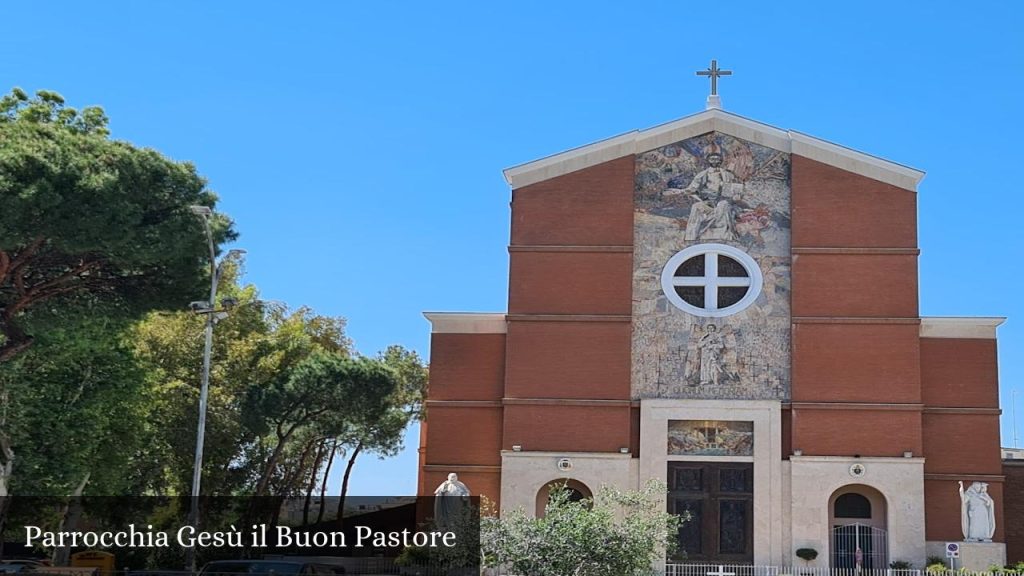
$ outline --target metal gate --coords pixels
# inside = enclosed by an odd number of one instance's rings
[[[888,568],[887,530],[862,524],[853,524],[834,527],[831,532],[831,568],[857,571],[866,570],[884,570]]]

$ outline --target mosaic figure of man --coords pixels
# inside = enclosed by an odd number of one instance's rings
[[[725,193],[730,184],[739,184],[738,180],[732,172],[722,167],[723,156],[717,152],[711,152],[705,157],[709,167],[699,172],[686,188],[666,190],[664,194],[668,196],[687,193],[695,200],[690,209],[685,232],[685,240],[690,241],[701,239],[708,240],[735,240],[734,222],[735,216],[732,205]]]
[[[700,385],[718,385],[722,371],[720,364],[720,355],[724,347],[724,341],[722,335],[715,324],[708,324],[698,343],[698,347],[700,351]]]

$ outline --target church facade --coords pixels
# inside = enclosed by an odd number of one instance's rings
[[[504,510],[520,507],[541,515],[550,488],[561,483],[587,497],[606,484],[632,490],[653,479],[667,484],[666,509],[690,517],[677,536],[687,562],[801,566],[795,550],[809,547],[819,553],[812,566],[883,568],[900,559],[921,568],[928,556],[943,555],[945,543],[965,540],[966,509],[992,515],[975,521],[976,530],[993,532],[970,545],[987,564],[1005,559],[996,341],[999,318],[921,318],[918,308],[917,186],[922,172],[808,136],[759,123],[712,107],[705,111],[658,127],[635,131],[504,171],[512,190],[508,311],[499,313],[426,313],[432,327],[427,417],[421,429],[419,492],[427,495],[451,473]]]

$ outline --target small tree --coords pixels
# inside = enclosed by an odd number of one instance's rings
[[[504,567],[514,574],[525,576],[635,576],[652,574],[654,564],[673,548],[681,517],[665,512],[664,497],[666,490],[664,484],[652,480],[642,490],[626,492],[604,487],[593,499],[572,501],[569,490],[553,490],[543,518],[530,518],[522,509],[509,512],[500,517],[491,516],[481,519],[481,550],[485,565],[489,567]]]
[[[810,562],[816,559],[818,555],[817,549],[811,548],[806,547],[797,549],[795,553],[797,557],[798,557],[807,562]]]
[[[330,437],[352,421],[358,424],[379,419],[385,416],[389,407],[388,399],[399,385],[397,373],[381,361],[362,357],[351,358],[339,353],[315,352],[267,387],[250,389],[247,399],[250,417],[254,414],[263,419],[264,433],[270,436],[273,448],[264,466],[254,492],[256,496],[264,496],[286,447],[303,428],[314,429],[325,437]]]
[[[380,417],[358,419],[348,416],[347,421],[342,427],[345,431],[336,438],[343,451],[346,460],[337,513],[337,518],[342,519],[351,473],[359,455],[367,452],[376,454],[381,458],[395,456],[402,449],[404,433],[410,423],[421,419],[423,411],[423,403],[428,381],[428,370],[416,352],[407,350],[400,345],[392,345],[378,355],[377,361],[392,369],[397,377],[397,388],[385,398],[386,410]]]

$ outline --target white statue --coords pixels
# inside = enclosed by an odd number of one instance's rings
[[[462,505],[466,503],[466,498],[470,496],[470,492],[467,486],[458,479],[457,474],[450,472],[446,481],[440,484],[435,491],[434,512],[434,519],[436,526],[440,529],[452,526],[453,522],[461,513]]]
[[[965,491],[963,481],[959,481],[959,489],[962,505],[962,529],[965,541],[991,542],[995,529],[995,515],[994,502],[987,491],[988,483],[974,482]]]
[[[720,355],[724,347],[724,341],[715,324],[708,324],[705,329],[705,334],[698,340],[698,346],[700,353],[700,385],[718,385],[722,369],[720,365]]]
[[[723,156],[717,152],[711,152],[705,158],[710,167],[698,173],[686,188],[665,190],[664,195],[688,194],[694,199],[687,221],[684,240],[735,240],[734,222],[735,218],[734,210],[728,195],[738,189],[742,189],[742,185],[731,171],[721,167]]]

